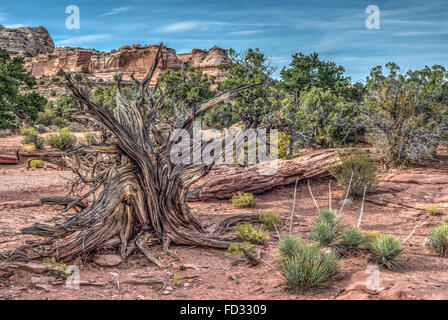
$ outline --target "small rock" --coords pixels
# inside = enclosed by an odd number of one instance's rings
[[[55,278],[47,276],[43,276],[41,277],[31,277],[31,283],[35,285],[48,284],[50,284],[55,281]]]
[[[184,287],[190,287],[191,285],[191,283],[187,282],[184,284]]]
[[[340,200],[340,205],[349,206],[353,205],[353,201],[350,199],[345,199],[341,201]]]
[[[50,292],[51,291],[53,287],[51,285],[47,284],[37,284],[34,286],[38,289],[41,289],[47,292]]]
[[[105,267],[112,267],[117,266],[122,263],[122,259],[121,257],[117,255],[113,255],[109,254],[110,255],[98,255],[93,258],[93,261],[98,265]]]
[[[166,290],[163,292],[163,295],[169,295],[170,293],[170,291]]]
[[[171,291],[175,290],[171,287],[166,287],[166,289],[165,290],[170,292]]]

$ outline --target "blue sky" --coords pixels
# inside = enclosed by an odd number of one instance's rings
[[[437,64],[448,66],[448,0],[423,1],[403,0],[383,1],[345,0],[287,1],[283,0],[253,1],[233,1],[149,0],[110,1],[100,0],[67,1],[55,0],[23,0],[9,2],[5,5],[0,4],[0,24],[11,27],[22,26],[43,26],[48,29],[57,46],[76,46],[108,51],[126,44],[147,44],[163,42],[178,52],[189,52],[193,48],[207,49],[215,45],[240,50],[259,47],[279,70],[290,63],[292,54],[298,52],[308,53],[318,52],[323,59],[335,61],[346,69],[346,75],[357,81],[362,81],[372,67],[394,61],[407,70]],[[70,4],[80,7],[80,30],[66,30],[65,23],[68,16],[65,11]],[[376,5],[380,10],[380,29],[366,29],[365,22],[368,16],[365,12],[368,5]]]

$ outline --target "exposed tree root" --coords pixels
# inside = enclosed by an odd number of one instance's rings
[[[120,87],[121,75],[117,83],[117,106],[113,114],[89,100],[89,95],[67,75],[67,85],[82,107],[81,113],[101,127],[106,132],[100,144],[80,147],[67,152],[67,165],[78,177],[72,187],[72,193],[76,194],[89,187],[90,191],[71,199],[46,199],[46,203],[68,205],[64,212],[76,207],[81,211],[67,218],[56,217],[46,224],[37,223],[31,227],[23,229],[22,233],[45,237],[42,241],[25,245],[13,251],[1,254],[0,259],[19,260],[29,260],[50,257],[68,261],[94,250],[115,247],[124,259],[137,248],[154,264],[162,265],[149,250],[152,244],[161,243],[165,252],[169,253],[169,243],[220,248],[227,248],[236,237],[223,235],[230,227],[239,222],[258,220],[258,216],[237,216],[226,219],[207,230],[191,213],[186,201],[190,186],[210,171],[212,164],[172,163],[171,158],[171,149],[177,140],[176,129],[192,130],[194,120],[212,106],[251,86],[241,86],[201,103],[185,102],[176,107],[176,118],[163,123],[166,117],[159,114],[167,98],[165,94],[159,94],[160,88],[149,89],[148,85],[161,58],[160,49],[147,77],[141,82],[134,101],[129,101],[122,96]],[[201,150],[208,146],[206,142],[200,145]],[[198,147],[190,142],[191,151]],[[222,155],[215,155],[215,161]]]

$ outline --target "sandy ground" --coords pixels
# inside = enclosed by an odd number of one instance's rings
[[[163,269],[154,267],[140,254],[134,255],[126,262],[117,267],[107,268],[96,265],[90,258],[74,261],[80,269],[80,280],[90,285],[82,285],[79,290],[69,290],[63,285],[35,286],[37,275],[20,269],[12,277],[0,281],[0,299],[245,299],[334,299],[338,297],[353,274],[366,269],[370,265],[367,254],[347,256],[341,259],[339,277],[327,287],[304,294],[293,293],[286,289],[278,268],[277,251],[278,237],[273,232],[266,245],[261,247],[262,259],[267,262],[251,267],[244,262],[235,263],[220,250],[185,246],[172,246],[181,261],[161,255],[160,250],[155,251],[168,267]],[[424,219],[412,238],[406,245],[402,261],[406,267],[405,271],[398,273],[381,270],[381,281],[409,281],[422,288],[448,291],[448,259],[439,258],[424,248],[424,241],[431,229],[441,223],[443,216],[430,216],[423,209],[427,204],[435,203],[443,208],[448,203],[447,192],[448,184],[431,184],[431,177],[443,176],[447,172],[448,161],[445,153],[438,160],[412,169],[390,171],[384,174],[378,193],[368,196],[361,229],[382,231],[404,240],[419,220]],[[65,195],[64,185],[71,172],[48,170],[26,171],[23,165],[4,167],[7,171],[0,175],[0,249],[13,249],[33,238],[20,234],[20,229],[36,222],[46,221],[59,214],[60,208],[45,206],[22,207],[13,205],[1,205],[13,201],[32,201],[51,195]],[[294,187],[283,187],[257,197],[257,207],[252,209],[236,209],[227,201],[199,203],[190,203],[193,212],[204,225],[209,225],[230,215],[241,213],[259,213],[270,211],[277,213],[283,221],[279,234],[288,233],[288,219],[291,213]],[[298,187],[293,233],[307,239],[317,212],[305,183]],[[312,189],[321,208],[328,206],[328,179],[312,182]],[[362,203],[356,200],[353,205],[346,207],[343,215],[345,224],[356,224]],[[147,285],[117,284],[130,280],[148,280],[165,280],[169,290],[161,290],[156,286]],[[398,182],[397,177],[413,175],[429,176],[429,183],[425,184],[405,184]],[[333,208],[338,208],[342,190],[333,183],[334,197],[332,203]],[[407,206],[387,204],[389,198]],[[172,275],[177,275],[181,283],[173,283]],[[189,267],[183,271],[178,268],[181,264]],[[448,213],[446,206],[443,214]]]

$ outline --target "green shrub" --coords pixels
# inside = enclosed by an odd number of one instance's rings
[[[446,216],[442,219],[443,223],[448,224],[448,216]]]
[[[434,205],[428,205],[426,208],[426,212],[431,215],[434,216],[438,216],[442,214],[442,211],[438,206]]]
[[[242,208],[255,207],[256,205],[256,200],[253,194],[249,193],[239,192],[233,196],[231,200],[232,204],[236,207],[238,208]]]
[[[245,242],[239,243],[232,243],[227,250],[226,253],[227,256],[243,256],[246,254],[250,255],[254,255],[255,253],[255,249],[254,245],[246,241]]]
[[[280,222],[280,220],[279,216],[274,213],[270,212],[265,212],[264,214],[260,215],[259,219],[263,225],[265,230],[272,231],[276,229]]]
[[[31,160],[30,163],[30,167],[33,168],[43,168],[44,166],[44,162],[41,160]]]
[[[25,152],[32,153],[36,151],[36,148],[34,144],[28,144],[24,145],[24,148],[23,148]]]
[[[76,136],[71,132],[70,128],[64,128],[59,130],[57,134],[51,134],[47,136],[47,144],[53,147],[61,150],[64,151],[71,149],[74,147],[77,141]]]
[[[370,192],[377,186],[378,182],[377,171],[378,173],[378,162],[368,153],[360,149],[354,149],[341,152],[339,153],[339,157],[342,163],[342,165],[332,168],[329,171],[344,188],[348,189],[349,184],[353,173],[353,176],[349,195],[355,197],[359,197],[363,195],[365,185]]]
[[[342,235],[342,239],[341,243],[345,248],[352,249],[356,248],[361,244],[363,243],[363,235],[360,229],[355,226],[349,226],[343,230]]]
[[[318,247],[311,245],[306,245],[290,258],[286,259],[281,266],[281,272],[284,279],[290,288],[301,292],[326,285],[335,278],[339,270],[339,265],[338,258],[332,253],[323,253]]]
[[[269,237],[266,233],[259,229],[255,228],[252,224],[248,223],[244,223],[246,224],[238,224],[236,227],[236,231],[237,235],[242,241],[246,241],[252,243],[262,244],[263,243],[269,239]]]
[[[23,138],[21,142],[23,145],[27,145],[32,144],[35,146],[35,149],[41,149],[44,145],[44,139],[38,135],[38,134],[37,130],[33,127],[28,127],[30,128],[23,128],[21,131]]]
[[[280,255],[281,259],[286,259],[290,258],[296,254],[302,249],[304,245],[302,239],[298,237],[295,237],[291,235],[284,235],[280,240],[278,248]]]
[[[401,264],[398,261],[403,252],[403,248],[402,244],[399,240],[394,237],[390,235],[382,235],[372,242],[370,246],[370,250],[372,253],[371,259],[384,266],[391,270],[395,271],[399,270],[403,268]]]
[[[315,221],[313,227],[311,234],[311,239],[317,242],[322,245],[332,245],[336,243],[339,239],[341,234],[341,219],[336,217],[336,213],[329,210],[325,209],[320,211],[319,216]]]
[[[362,231],[363,243],[369,245],[374,241],[381,236],[381,233],[378,231]]]
[[[431,233],[427,241],[427,244],[432,251],[436,252],[439,256],[443,257],[447,257],[448,255],[448,224],[446,223],[445,223],[431,231]]]

